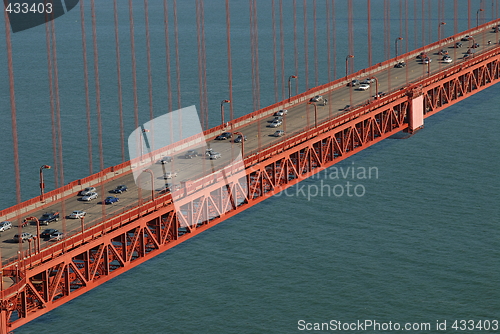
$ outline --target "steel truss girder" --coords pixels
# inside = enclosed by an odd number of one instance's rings
[[[424,111],[425,117],[429,116],[455,103],[460,101],[477,92],[493,85],[500,81],[500,57],[498,54],[487,58],[481,62],[467,68],[463,65],[459,72],[453,74],[442,78],[438,81],[428,86],[423,88],[424,100]]]

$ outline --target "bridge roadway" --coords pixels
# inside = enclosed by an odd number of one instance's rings
[[[109,217],[137,205],[141,197],[143,201],[151,197],[151,190],[139,190],[133,178],[132,173],[128,173],[102,185],[96,185],[99,198],[89,202],[81,201],[77,195],[33,213],[29,216],[41,217],[44,212],[57,211],[61,212],[61,217],[70,213],[74,210],[83,210],[87,212],[84,222],[86,227],[92,226],[102,220],[105,215]],[[453,60],[451,64],[442,62],[441,57],[436,53],[442,48],[430,49],[427,53],[433,61],[428,65],[412,57],[411,59],[397,58],[406,62],[407,66],[403,68],[390,67],[373,75],[378,79],[378,92],[388,92],[396,90],[427,75],[428,68],[433,73],[446,68],[456,62],[461,61],[471,42],[462,42],[464,46],[460,48],[453,48],[458,39],[449,42],[447,49]],[[276,129],[268,127],[273,117],[268,117],[266,121],[254,122],[235,130],[243,133],[248,139],[244,145],[245,153],[255,152],[260,148],[267,147],[283,139],[271,136],[277,130],[285,130],[287,135],[298,133],[309,127],[313,127],[315,122],[314,106],[306,103],[300,103],[288,108],[288,113],[284,120],[284,124]],[[201,165],[206,174],[228,163],[240,153],[242,145],[226,141],[212,141],[206,144],[221,154],[223,158],[216,160],[208,160],[205,156],[188,159],[183,158],[184,153],[175,155],[174,161],[164,166],[166,171],[172,170],[178,173],[178,176],[167,182],[176,184],[181,180],[192,179],[201,176],[198,172]],[[362,91],[344,85],[322,95],[328,100],[327,106],[317,105],[317,124],[343,113],[342,109],[347,105],[355,106],[366,103],[376,92],[374,82],[368,90]],[[13,228],[2,233],[1,238],[1,250],[4,263],[13,259],[21,248],[33,247],[34,243],[15,244],[12,239],[15,233],[26,232],[36,235],[36,226],[32,225],[22,228],[13,220]],[[48,228],[54,228],[64,232],[67,236],[81,231],[81,219],[61,219],[57,222],[50,223]],[[480,52],[490,47],[497,46],[497,34],[492,34],[491,29],[487,29],[481,34],[475,34],[475,41],[481,44],[475,52]],[[127,184],[129,191],[118,195],[120,201],[112,205],[103,205],[101,200],[110,195],[108,192],[120,184]],[[144,172],[141,176],[144,182],[151,184],[151,176]],[[155,183],[164,182],[162,175],[155,172]],[[51,242],[41,240],[41,247],[48,247]],[[163,166],[157,162],[149,169],[158,170],[158,166]],[[486,45],[488,40],[496,41],[491,45]],[[199,152],[204,152],[205,147],[198,147]],[[155,187],[155,195],[160,190]],[[18,222],[25,217],[19,217]],[[357,79],[364,80],[365,76]]]

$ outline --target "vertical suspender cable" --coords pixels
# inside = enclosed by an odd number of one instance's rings
[[[201,38],[202,58],[203,80],[204,84],[203,89],[204,95],[204,104],[207,129],[209,124],[208,119],[208,94],[207,73],[206,50],[205,36],[204,23],[204,0],[201,0]]]
[[[454,0],[454,34],[457,34],[458,32],[458,0]]]
[[[467,9],[468,15],[468,29],[472,28],[471,27],[471,0],[468,0],[468,11]]]
[[[229,0],[226,0],[226,34],[227,44],[228,74],[228,78],[229,100],[233,102],[232,88],[233,84],[232,71],[231,45],[230,22],[230,13]],[[229,104],[230,108],[230,120],[232,121],[234,118],[233,108],[233,104],[232,102]]]
[[[56,42],[55,27],[54,20],[51,20],[50,23],[51,27],[52,49],[53,69],[54,73],[54,77],[55,107],[56,105],[55,114],[56,127],[57,141],[57,151],[59,167],[59,174],[58,174],[60,185],[63,186],[65,182],[64,181],[64,170],[63,159],[62,136],[62,130],[60,112],[59,85],[58,87],[58,67],[57,63]]]
[[[314,61],[315,81],[315,86],[318,86],[319,82],[318,77],[318,56],[317,35],[317,7],[316,0],[313,0],[313,32],[314,30],[313,40],[314,48],[313,46],[314,56]]]
[[[417,20],[417,0],[414,0],[413,6],[413,10],[414,30],[414,49],[416,49],[418,48],[418,44],[417,42],[418,38],[417,29],[418,31]]]
[[[124,128],[123,115],[122,89],[121,76],[121,64],[119,42],[118,25],[117,2],[117,0],[113,0],[114,15],[115,33],[115,47],[117,70],[117,77],[118,99],[119,108],[120,136],[121,150],[122,162],[126,161],[125,160]]]
[[[88,66],[87,59],[86,42],[85,25],[84,4],[84,0],[80,0],[80,18],[81,24],[82,42],[83,64],[84,78],[85,96],[86,110],[87,132],[88,158],[89,164],[89,175],[93,175],[93,161],[92,148],[91,125],[91,115],[90,106],[89,89]]]
[[[371,24],[371,0],[367,0],[367,21],[368,27],[367,31],[368,47],[368,66],[370,67],[372,64],[372,42],[371,35],[372,31]]]
[[[348,0],[348,41],[349,55],[354,55],[354,41],[353,30],[354,32],[353,23],[353,11],[352,0]],[[353,57],[349,63],[349,72],[352,73],[354,72],[354,58]]]
[[[421,36],[422,40],[422,44],[421,45],[422,47],[426,45],[425,38],[425,0],[421,0],[421,28],[422,32]],[[425,70],[423,66],[422,69],[425,73]]]
[[[167,0],[163,0],[164,18],[165,43],[166,51],[166,64],[167,86],[167,95],[168,103],[169,119],[170,127],[169,131],[170,135],[170,141],[172,144],[175,140],[174,137],[174,133],[173,116],[171,112],[173,111],[173,99],[171,77],[171,66],[170,49],[169,26],[168,11],[168,7]]]
[[[253,0],[254,22],[254,32],[255,48],[255,52],[256,74],[256,84],[257,92],[256,90],[257,104],[257,109],[260,109],[260,80],[259,59],[259,54],[258,33],[258,29],[257,0]]]
[[[173,109],[172,93],[171,74],[171,66],[170,51],[169,26],[168,11],[168,7],[167,0],[163,0],[164,8],[164,25],[165,37],[166,57],[166,61],[167,83],[167,88],[168,106],[168,110],[170,113]]]
[[[150,42],[149,20],[148,5],[148,0],[144,0],[145,22],[146,44],[147,61],[148,81],[149,106],[150,116],[151,121],[154,117],[153,104],[153,97],[152,76],[151,65]]]
[[[386,60],[391,58],[391,52],[390,31],[390,5],[388,0],[384,0],[384,36],[385,44],[384,42],[385,58]]]
[[[59,168],[57,150],[57,139],[56,128],[54,99],[53,84],[53,76],[51,50],[50,26],[47,22],[45,25],[46,41],[46,47],[48,67],[48,81],[49,85],[50,107],[51,116],[52,132],[52,146],[54,166],[54,175],[55,187],[58,188],[59,186],[59,181],[58,172]]]
[[[65,183],[64,178],[63,149],[62,142],[62,127],[61,122],[60,101],[59,96],[58,75],[57,52],[56,43],[55,24],[53,19],[50,22],[52,34],[51,33],[52,43],[52,54],[54,74],[54,88],[55,92],[56,112],[56,127],[58,152],[59,174],[60,184],[62,187]],[[61,212],[64,218],[66,216],[65,201],[61,201]],[[63,220],[63,232],[66,233],[66,220]]]
[[[305,71],[305,90],[309,90],[308,60],[308,44],[307,39],[308,41],[307,22],[307,0],[303,0],[303,12],[304,28],[303,26],[304,32],[304,54],[305,60],[304,58],[305,67],[304,65]]]
[[[405,24],[404,22],[405,28],[405,53],[409,51],[409,14],[408,0],[405,0]],[[408,71],[408,68],[407,69]]]
[[[178,21],[177,12],[177,0],[173,0],[174,23],[175,48],[176,60],[176,71],[177,93],[177,99],[178,109],[180,109],[182,105],[181,102],[181,93],[180,70],[180,66],[179,43]],[[179,113],[179,127],[178,125],[180,139],[182,137],[182,114]]]
[[[333,45],[333,65],[334,63],[333,79],[334,81],[337,77],[337,63],[336,44],[336,33],[335,14],[335,0],[331,0],[332,2],[332,37],[334,42]]]
[[[282,99],[285,99],[285,59],[284,46],[284,42],[283,13],[283,0],[279,0],[279,11],[280,33],[280,41],[281,63],[281,70],[282,86],[281,84],[282,90]]]
[[[297,6],[296,1],[298,0],[293,0],[293,22],[294,46],[294,59],[295,75],[298,75],[299,71],[298,52],[297,30]],[[298,93],[298,86],[296,83],[295,88],[295,95],[299,94]]]
[[[432,13],[431,6],[432,8],[431,1],[432,0],[428,0],[428,7],[427,5],[428,11],[428,32],[429,38],[428,36],[429,43],[433,42],[434,40],[432,37],[432,30],[433,32],[432,23]]]
[[[134,111],[134,123],[135,129],[139,127],[138,101],[137,90],[136,66],[135,45],[134,32],[133,9],[132,4],[132,0],[129,0],[128,5],[129,3],[129,22],[130,34],[132,65],[132,75],[133,89]]]
[[[402,0],[399,0],[399,37],[402,37],[403,35],[403,13]]]
[[[93,44],[95,81],[96,107],[97,116],[98,138],[99,151],[100,167],[101,172],[104,168],[103,148],[102,133],[102,122],[101,117],[100,94],[99,72],[98,67],[98,57],[97,42],[96,23],[95,0],[91,0],[92,26],[92,34]]]
[[[13,146],[13,151],[14,169],[16,189],[16,201],[18,205],[21,201],[20,173],[18,142],[17,121],[16,110],[15,93],[12,50],[11,36],[10,33],[9,21],[6,10],[4,12],[4,17],[6,41],[7,54],[8,64],[9,86],[10,97],[11,115],[12,136]]]
[[[275,102],[279,102],[278,85],[277,60],[277,43],[275,15],[275,0],[272,0],[271,3],[272,10],[271,11],[272,21],[273,43],[273,62],[274,86]]]
[[[200,0],[196,0],[195,5],[196,3],[196,21],[197,35],[198,67],[198,76],[199,96],[200,110],[202,129],[205,130],[208,128],[206,121],[204,104],[203,93],[203,85],[202,66],[201,43],[201,25],[200,21],[201,19],[200,4]]]
[[[331,44],[330,37],[331,39],[330,32],[330,15],[329,2],[328,0],[324,3],[326,4],[326,35],[327,45],[326,43],[327,51],[327,58],[328,78],[328,82],[332,82],[331,71],[331,52],[330,47],[331,49]]]

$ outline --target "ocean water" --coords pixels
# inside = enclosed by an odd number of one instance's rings
[[[430,323],[432,330],[414,330],[423,333],[436,332],[436,321],[447,321],[447,328],[440,333],[456,333],[451,326],[455,320],[500,320],[500,259],[499,158],[500,88],[496,85],[427,119],[424,129],[407,139],[388,139],[336,165],[329,170],[257,205],[18,329],[16,333],[299,333],[299,320],[308,323],[374,321],[381,323]],[[49,116],[29,109],[38,106],[32,99],[46,99],[46,94],[19,94],[18,115],[23,134],[51,130],[42,122]],[[68,130],[66,135],[75,137],[64,142],[68,155],[67,177],[77,177],[88,170],[86,159],[80,164],[74,164],[75,155],[86,156],[86,134]],[[42,165],[44,155],[51,156],[50,139],[36,135],[23,135],[20,141],[24,170],[28,168],[30,159]],[[109,110],[104,113],[105,135],[111,144],[109,163],[119,161],[116,126],[116,101],[109,99]],[[66,97],[64,122],[81,126],[85,108],[78,91]],[[233,13],[234,31],[238,31],[238,13],[242,14],[241,25],[249,21],[244,11],[248,4],[239,1]],[[198,88],[186,82],[182,101],[196,103]],[[147,86],[141,86],[141,119],[148,119]],[[248,80],[242,84],[242,105],[253,105]],[[10,190],[13,175],[5,152],[6,173],[1,182]],[[36,167],[33,190],[23,180],[23,194],[37,193]],[[207,16],[223,10],[220,1],[205,11]],[[18,80],[18,84],[36,92],[36,82]],[[6,147],[9,140],[8,122],[2,118]],[[262,102],[273,103],[274,93],[263,93]],[[5,208],[12,203],[12,191],[2,199]],[[111,94],[113,87],[111,75],[103,77]],[[113,58],[106,58],[103,50],[103,61],[110,63],[108,70],[112,73]],[[390,330],[368,328],[366,332],[394,332]],[[214,101],[220,100],[219,95],[209,90]],[[163,109],[165,104],[158,92],[158,103]],[[399,1],[394,1],[393,13],[397,13]],[[2,117],[10,110],[2,105]],[[74,15],[60,20],[78,20]],[[132,128],[132,121],[127,117],[127,128]],[[344,2],[335,1],[341,11]],[[4,89],[1,99],[9,98]],[[72,96],[77,99],[70,110]],[[102,26],[103,33],[112,26]],[[476,329],[461,332],[484,332]],[[100,15],[110,14],[103,8]],[[78,89],[68,84],[65,89]],[[36,122],[25,118],[38,117]],[[242,106],[237,112],[245,113]],[[342,25],[339,19],[338,34]]]

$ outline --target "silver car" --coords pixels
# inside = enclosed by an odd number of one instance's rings
[[[287,115],[287,111],[288,113],[287,109],[283,109],[278,111],[273,115],[276,116],[282,116]]]
[[[211,151],[209,157],[209,159],[214,160],[221,158],[221,154],[217,152],[213,151]]]
[[[9,221],[4,221],[0,223],[0,232],[3,232],[8,229],[12,228],[12,223]]]
[[[68,217],[68,218],[75,219],[79,219],[85,216],[86,214],[86,212],[85,211],[77,210],[75,211],[73,211]]]
[[[84,189],[80,192],[80,195],[85,196],[89,195],[91,193],[96,192],[96,188],[94,187],[88,187]]]
[[[15,243],[16,242],[23,242],[31,240],[33,237],[33,235],[29,233],[25,232],[22,232],[24,233],[14,235],[13,239]]]
[[[96,192],[92,192],[87,195],[83,197],[82,198],[83,201],[90,201],[94,199],[98,198],[98,194]]]
[[[269,127],[275,128],[280,126],[282,125],[282,121],[278,120],[273,120],[269,125]]]

